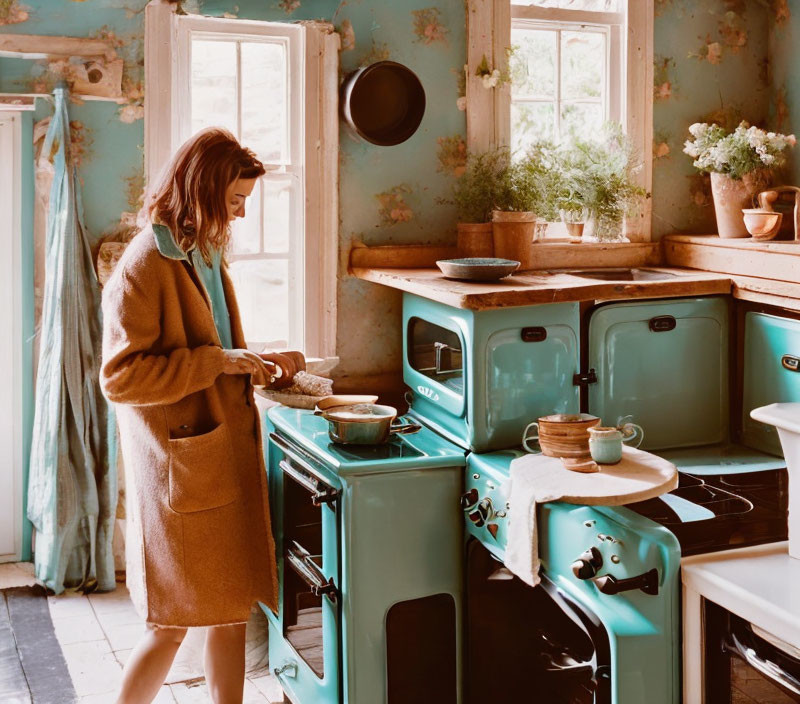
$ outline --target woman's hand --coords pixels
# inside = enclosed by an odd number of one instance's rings
[[[223,349],[224,356],[223,373],[232,375],[243,374],[248,374],[252,376],[252,383],[255,385],[268,385],[270,379],[274,372],[274,366],[270,365],[257,354],[246,349]]]
[[[291,385],[295,374],[299,371],[305,370],[305,359],[301,352],[286,352],[284,353],[262,353],[258,355],[264,362],[274,365],[280,369],[280,376],[273,381],[272,388],[278,389],[287,387]]]

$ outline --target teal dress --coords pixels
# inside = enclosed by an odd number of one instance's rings
[[[222,347],[228,349],[233,349],[229,311],[226,303],[221,276],[222,253],[216,249],[211,252],[211,266],[207,264],[196,247],[186,253],[177,245],[168,227],[158,224],[153,224],[153,230],[159,252],[164,256],[173,259],[187,261],[192,265],[205,289],[211,304],[213,317]]]

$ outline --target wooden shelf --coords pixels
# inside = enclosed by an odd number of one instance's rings
[[[571,244],[563,242],[539,242],[534,245],[535,257],[534,269],[558,269],[595,267],[634,267],[658,265],[661,261],[661,248],[659,243],[616,243],[612,244],[592,243]],[[457,248],[453,246],[411,245],[367,246],[356,242],[350,253],[350,269],[377,268],[418,268],[435,267],[436,260],[455,258],[459,256]]]

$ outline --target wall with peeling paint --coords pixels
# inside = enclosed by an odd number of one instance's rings
[[[410,66],[421,78],[428,94],[427,112],[419,130],[407,143],[388,148],[362,143],[342,128],[340,158],[340,216],[339,353],[343,361],[337,373],[360,375],[399,370],[400,294],[352,278],[346,275],[346,259],[353,240],[370,244],[455,242],[453,207],[440,203],[463,166],[465,119],[458,107],[459,75],[465,59],[464,0],[186,0],[185,9],[209,15],[278,21],[324,19],[333,23],[342,36],[342,74],[371,61],[390,58]],[[681,150],[690,124],[701,119],[734,124],[743,118],[760,125],[771,123],[792,132],[790,117],[800,97],[800,81],[790,73],[800,13],[788,10],[800,0],[656,0],[653,227],[656,237],[668,232],[713,232],[714,224],[706,177],[697,173]],[[135,210],[142,186],[142,49],[144,0],[14,0],[0,22],[8,32],[106,37],[114,41],[125,61],[126,105],[98,102],[72,106],[71,115],[79,142],[86,222],[94,240],[115,229],[123,212]],[[45,63],[0,58],[0,90],[12,92],[49,81]],[[46,105],[38,106],[37,118],[50,113]],[[769,54],[774,56],[771,76]]]
[[[119,56],[125,60],[124,89],[129,101],[124,105],[95,101],[70,105],[70,115],[83,190],[85,223],[94,241],[117,227],[122,212],[136,209],[142,186],[143,160],[143,124],[142,103],[144,7],[148,0],[12,0],[12,17],[0,15],[3,33],[13,33],[105,38],[115,46]],[[0,92],[31,92],[52,87],[55,78],[48,70],[47,61],[0,58]],[[43,100],[38,100],[35,115],[36,120],[49,116],[53,109]]]
[[[465,154],[465,116],[457,107],[459,76],[465,60],[465,20],[463,0],[396,0],[390,3],[379,0],[351,0],[347,3],[330,0],[285,0],[279,3],[262,0],[237,0],[236,17],[265,20],[323,19],[333,23],[342,36],[341,68],[343,75],[363,64],[386,58],[408,65],[420,77],[428,96],[425,116],[417,133],[403,145],[380,147],[357,140],[343,127],[340,136],[340,268],[338,328],[338,352],[342,361],[336,374],[355,375],[388,373],[400,369],[400,294],[347,276],[346,261],[352,242],[358,240],[368,244],[455,243],[455,213],[453,207],[436,202],[449,194],[453,178],[463,166]],[[224,0],[204,0],[199,7],[204,15],[231,13],[231,2]]]
[[[355,140],[344,128],[341,135],[340,190],[340,231],[339,352],[343,362],[337,372],[347,374],[379,373],[399,369],[399,343],[400,295],[346,276],[346,256],[354,239],[371,244],[455,242],[454,210],[436,201],[448,195],[452,179],[463,165],[465,118],[457,106],[459,72],[465,60],[464,11],[463,0],[409,0],[387,3],[377,0],[276,0],[191,0],[183,4],[188,11],[212,15],[276,21],[323,19],[333,22],[342,35],[342,73],[384,57],[409,65],[421,78],[429,95],[426,115],[418,132],[404,144],[384,149]],[[84,186],[85,221],[94,240],[115,229],[123,212],[134,210],[142,188],[142,47],[145,0],[27,0],[14,6],[13,19],[20,22],[3,27],[3,31],[80,36],[107,36],[121,43],[118,52],[125,58],[127,106],[94,102],[70,108],[80,152],[80,173]],[[45,63],[0,58],[0,90],[12,92],[49,81]],[[48,106],[39,104],[37,118],[49,114]]]
[[[771,87],[772,91],[771,112],[771,122],[778,132],[800,134],[800,123],[797,118],[800,114],[800,75],[797,70],[800,51],[797,44],[800,37],[800,0],[773,0],[773,10],[771,14],[769,41],[769,48],[771,60]],[[789,161],[785,182],[795,185],[800,185],[800,155],[795,151]]]
[[[761,3],[755,0],[656,0],[654,95],[653,231],[656,238],[671,232],[711,233],[716,231],[708,174],[700,174],[692,165],[692,159],[682,152],[684,141],[689,138],[688,126],[695,122],[713,122],[734,128],[742,119],[762,127],[768,124],[770,89],[768,38],[775,14],[768,2]]]

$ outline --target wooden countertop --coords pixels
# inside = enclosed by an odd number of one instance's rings
[[[579,277],[563,271],[526,271],[495,282],[466,282],[446,279],[437,268],[373,268],[352,268],[351,273],[358,278],[408,292],[455,307],[477,310],[560,302],[680,297],[731,293],[731,277],[719,274],[664,267],[648,267],[649,270],[674,274],[670,278],[659,281],[607,281]]]
[[[761,242],[747,238],[723,239],[713,235],[670,235],[663,238],[664,260],[667,265],[720,273],[728,275],[732,283],[732,295],[739,299],[800,310],[800,242],[786,240]]]

